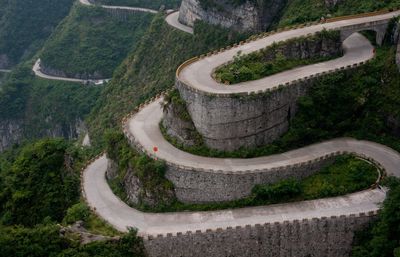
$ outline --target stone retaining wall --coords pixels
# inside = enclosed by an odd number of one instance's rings
[[[179,233],[175,235],[170,234],[166,236],[161,235],[157,237],[148,237],[144,239],[144,244],[148,252],[150,257],[175,257],[179,256],[190,257],[202,257],[206,256],[219,257],[237,256],[244,257],[264,256],[269,257],[344,257],[349,256],[354,236],[354,232],[364,228],[375,218],[377,213],[371,212],[369,213],[361,213],[357,215],[343,216],[338,217],[334,216],[327,218],[326,217],[291,221],[291,222],[259,224],[251,226],[202,231],[190,232],[183,234]]]
[[[168,164],[166,178],[171,181],[174,185],[176,195],[179,200],[185,203],[199,203],[216,202],[236,200],[250,195],[252,190],[255,185],[264,184],[270,184],[278,182],[285,179],[301,179],[309,176],[319,171],[325,166],[332,163],[339,153],[328,155],[309,162],[301,163],[296,165],[284,166],[271,169],[257,170],[252,171],[248,170],[233,172],[216,171],[196,169]]]
[[[366,63],[362,62],[351,66],[344,67],[294,81],[263,91],[243,93],[241,94],[212,94],[198,90],[184,83],[177,77],[175,85],[180,92],[181,96],[186,102],[188,111],[198,132],[203,136],[204,141],[208,147],[219,150],[232,151],[243,147],[252,148],[270,143],[278,138],[288,130],[290,120],[294,117],[297,110],[297,102],[299,97],[306,95],[309,89],[316,81],[320,77],[332,73],[341,71],[346,72]]]
[[[207,146],[214,149],[230,151],[243,147],[252,148],[270,143],[278,138],[288,130],[290,121],[294,116],[297,110],[297,101],[299,97],[306,95],[309,88],[313,83],[312,79],[301,81],[296,81],[289,86],[271,90],[267,93],[255,94],[251,97],[230,95],[225,96],[208,94],[197,92],[180,80],[178,76],[176,86],[186,103],[188,111],[198,132],[202,135]],[[331,37],[319,35],[285,41],[274,47],[268,47],[262,50],[263,60],[266,62],[274,59],[278,52],[282,54],[287,58],[306,59],[317,57],[339,56],[342,52],[340,35],[337,33]]]

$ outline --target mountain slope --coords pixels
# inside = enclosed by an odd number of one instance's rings
[[[46,67],[49,71],[57,71],[68,77],[83,78],[110,78],[114,70],[122,61],[139,40],[148,27],[153,16],[152,14],[144,13],[137,13],[130,15],[114,15],[100,7],[85,6],[80,4],[76,4],[69,15],[60,25],[45,45],[41,55],[42,67]]]
[[[7,68],[15,65],[23,59],[27,58],[36,52],[45,39],[49,36],[60,21],[67,15],[70,8],[74,0],[59,0],[55,1],[49,0],[0,0],[0,68]]]

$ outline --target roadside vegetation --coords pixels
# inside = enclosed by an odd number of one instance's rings
[[[98,218],[89,210],[87,206],[80,202],[80,177],[79,170],[94,153],[89,150],[76,147],[63,139],[44,139],[39,141],[11,149],[0,155],[0,186],[2,190],[0,194],[0,256],[31,257],[58,256],[56,257],[79,256],[118,257],[145,256],[143,244],[133,229],[127,234],[119,233]],[[60,229],[79,220],[84,221],[85,227],[92,233],[99,233],[110,236],[122,236],[119,240],[104,242],[95,242],[84,245],[79,244],[79,234],[67,234],[63,237],[60,233]]]
[[[373,223],[366,229],[358,234],[353,245],[352,257],[400,257],[400,243],[399,239],[400,231],[400,179],[390,178],[385,185],[390,188],[390,189],[384,202],[377,221]]]
[[[386,8],[400,7],[400,0],[387,0],[383,1],[371,0],[365,0],[361,1],[357,0],[353,0],[339,1],[337,5],[333,7],[328,6],[324,0],[289,0],[288,3],[278,24],[279,27],[319,20],[323,17],[326,18],[369,12],[379,10]]]
[[[351,137],[378,142],[389,146],[400,152],[399,128],[395,121],[400,120],[400,88],[398,83],[400,76],[395,61],[395,47],[384,46],[377,49],[377,57],[371,62],[353,70],[328,75],[316,81],[308,95],[300,99],[298,112],[292,121],[289,130],[279,139],[268,145],[252,149],[242,148],[232,152],[219,151],[208,148],[202,140],[197,138],[198,145],[192,146],[186,146],[164,133],[165,138],[172,144],[180,149],[196,155],[226,158],[249,158],[274,154],[283,152],[326,140],[341,137]],[[380,106],[378,111],[375,106]],[[181,114],[184,116],[189,114]]]
[[[295,38],[288,41],[276,43],[257,52],[246,55],[239,54],[235,56],[232,63],[217,68],[214,76],[216,80],[225,84],[234,84],[247,81],[260,79],[264,77],[268,76],[300,66],[308,65],[326,61],[337,58],[343,53],[337,46],[340,41],[340,35],[338,31],[325,31],[316,33],[315,35],[303,38]],[[331,45],[333,50],[331,49],[332,55],[321,52],[312,52],[310,45]]]
[[[152,206],[144,205],[137,205],[127,202],[123,187],[116,188],[112,187],[113,191],[123,200],[132,206],[143,211],[156,212],[195,211],[204,211],[246,207],[251,206],[256,206],[299,201],[316,199],[343,195],[366,189],[375,183],[378,177],[378,173],[376,167],[364,161],[349,155],[344,155],[336,158],[333,164],[328,165],[313,175],[301,180],[289,179],[274,184],[258,185],[253,188],[251,196],[238,200],[226,202],[203,204],[185,204],[180,202],[176,199],[172,202],[165,202],[159,201],[157,205]]]

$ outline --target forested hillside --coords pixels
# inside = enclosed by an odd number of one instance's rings
[[[60,21],[67,15],[74,0],[59,0],[55,1],[49,0],[39,0],[35,1],[29,0],[0,0],[0,69],[14,66],[22,60],[31,57],[41,46],[41,45],[53,31]]]
[[[88,78],[111,78],[114,70],[123,60],[131,49],[133,49],[147,29],[150,22],[154,15],[147,13],[138,12],[133,15],[114,15],[100,7],[85,6],[81,4],[76,4],[69,15],[59,26],[44,46],[43,50],[40,55],[42,61],[42,65],[49,70],[55,70],[65,74],[67,77]]]

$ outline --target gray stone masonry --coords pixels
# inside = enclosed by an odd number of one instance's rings
[[[290,222],[259,224],[254,226],[250,226],[202,231],[190,232],[183,234],[179,233],[175,235],[170,234],[166,236],[150,237],[145,238],[144,243],[148,252],[151,257],[202,257],[206,256],[219,257],[251,257],[255,256],[262,257],[274,257],[278,256],[285,257],[344,257],[349,256],[354,235],[354,232],[363,228],[375,217],[376,213],[372,212],[367,214],[361,213],[358,215],[342,216],[338,217],[334,216],[328,218],[296,220]]]
[[[284,166],[276,169],[236,172],[219,172],[185,168],[174,165],[167,165],[166,178],[171,181],[174,185],[176,197],[181,201],[187,203],[198,203],[217,202],[235,200],[249,196],[254,186],[261,184],[270,184],[278,182],[282,180],[291,178],[296,179],[301,179],[309,176],[319,171],[325,166],[332,163],[336,155],[332,154],[312,161],[298,164],[299,165]]]
[[[208,147],[215,149],[229,151],[235,150],[241,147],[252,148],[270,143],[278,138],[288,130],[290,121],[294,116],[297,110],[297,101],[299,97],[306,95],[309,88],[314,82],[311,78],[280,89],[266,93],[256,94],[254,96],[242,97],[233,95],[227,96],[208,95],[201,92],[193,91],[179,80],[176,81],[176,86],[180,92],[181,96],[186,102],[188,111],[198,132],[203,136],[204,141]],[[287,58],[299,58],[306,59],[319,56],[338,56],[342,51],[340,38],[329,39],[313,38],[306,39],[292,40],[278,46],[276,51],[270,50],[273,48],[267,48],[264,52],[264,61],[268,61],[274,59],[277,52],[281,53]]]

